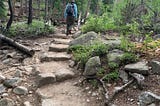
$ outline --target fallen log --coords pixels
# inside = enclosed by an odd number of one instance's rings
[[[35,52],[34,50],[23,45],[18,43],[19,42],[16,42],[12,39],[5,36],[1,34],[0,35],[0,41],[1,41],[8,44],[8,45],[12,46],[21,51],[31,56],[33,56]]]

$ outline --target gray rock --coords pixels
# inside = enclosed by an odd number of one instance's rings
[[[13,91],[15,94],[22,95],[26,95],[28,93],[28,89],[27,88],[22,86],[19,86],[15,88],[14,87]]]
[[[158,34],[154,36],[153,39],[156,40],[160,39],[160,34]]]
[[[93,75],[97,73],[97,71],[99,71],[100,66],[101,68],[101,64],[99,56],[95,56],[95,57],[90,58],[87,62],[85,66],[85,71],[83,73],[84,76],[88,76]]]
[[[107,56],[108,60],[108,62],[114,62],[118,64],[120,64],[120,58],[123,56],[124,52],[120,50],[117,49],[113,49],[115,50],[110,51]]]
[[[106,40],[102,42],[110,47],[109,48],[113,49],[114,48],[120,45],[121,43],[121,42],[120,38],[116,38],[111,40]]]
[[[21,77],[22,76],[22,72],[19,70],[17,70],[14,75],[16,77]]]
[[[124,72],[126,71],[120,70],[122,71],[119,71],[120,78],[122,79],[124,83],[127,83],[128,81],[128,73]]]
[[[140,94],[138,98],[139,100],[139,106],[147,106],[153,103],[155,103],[160,102],[160,96],[158,96],[150,92],[144,92]]]
[[[5,64],[9,64],[11,60],[12,59],[8,58],[2,61],[4,65]]]
[[[13,87],[17,86],[17,83],[18,85],[21,81],[21,79],[17,77],[14,78],[6,79],[3,84],[7,87]]]
[[[4,98],[0,100],[0,106],[15,106],[15,105],[14,101],[8,98]]]
[[[73,38],[79,38],[77,37],[81,36],[82,32],[80,31],[76,32],[73,36]]]
[[[160,75],[160,61],[154,61],[154,60],[150,62],[150,66],[152,67],[152,73]]]
[[[56,82],[56,76],[52,73],[42,73],[38,75],[38,80],[37,78],[38,83],[37,81],[37,86],[40,87],[44,86],[48,84],[51,84]]]
[[[93,32],[89,32],[83,35],[82,35],[79,37],[75,39],[70,42],[70,46],[75,45],[80,45],[91,44],[95,41],[98,41],[98,37],[97,33],[96,33],[92,31]]]
[[[62,69],[60,70],[55,73],[56,79],[56,81],[63,81],[74,77],[75,74],[71,71],[67,69]]]
[[[73,60],[69,60],[69,67],[73,68],[75,66],[75,62]]]
[[[4,93],[5,91],[6,93],[6,87],[2,84],[0,84],[0,94]]]
[[[149,67],[148,67],[146,62],[136,62],[138,63],[129,64],[124,67],[125,70],[133,73],[137,73],[145,75],[148,75],[149,73]]]
[[[6,78],[7,77],[3,76],[0,72],[0,83],[2,83]]]

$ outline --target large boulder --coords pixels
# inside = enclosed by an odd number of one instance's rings
[[[75,45],[80,45],[91,44],[95,41],[98,41],[98,34],[92,31],[90,32],[89,32],[85,34],[78,37],[72,41],[70,42],[70,46]]]
[[[138,63],[129,64],[124,67],[125,71],[132,72],[133,73],[137,73],[145,75],[148,75],[149,73],[149,67],[148,67],[146,62],[136,62]]]
[[[95,56],[95,57],[90,58],[87,62],[85,66],[85,71],[83,73],[84,76],[91,76],[96,74],[97,72],[97,70],[98,72],[101,65],[100,59],[99,56]]]

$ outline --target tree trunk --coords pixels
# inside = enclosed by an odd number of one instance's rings
[[[27,54],[31,56],[33,56],[35,52],[34,50],[23,45],[18,43],[19,42],[16,42],[13,40],[7,37],[5,37],[5,36],[0,34],[0,40],[3,42],[7,43],[9,45],[14,47]]]
[[[38,13],[37,16],[40,21],[40,2],[41,4],[40,0],[37,0],[38,10],[37,9]]]
[[[44,21],[47,22],[48,20],[48,16],[47,18],[48,12],[48,0],[45,0],[45,17]]]
[[[29,0],[29,9],[28,20],[28,24],[31,24],[32,22],[32,0]]]
[[[10,18],[7,24],[6,29],[9,29],[10,28],[13,21],[13,11],[12,4],[11,0],[8,0],[9,9],[10,13]]]
[[[23,13],[23,0],[20,0],[20,8],[19,15],[20,17]]]

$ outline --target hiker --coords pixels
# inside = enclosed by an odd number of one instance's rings
[[[77,18],[77,5],[75,4],[75,0],[69,0],[69,2],[66,6],[64,14],[64,18],[65,18],[67,26],[66,27],[67,31],[66,32],[67,37],[69,33],[70,34],[71,34],[71,30],[73,25],[74,25],[74,22]]]

